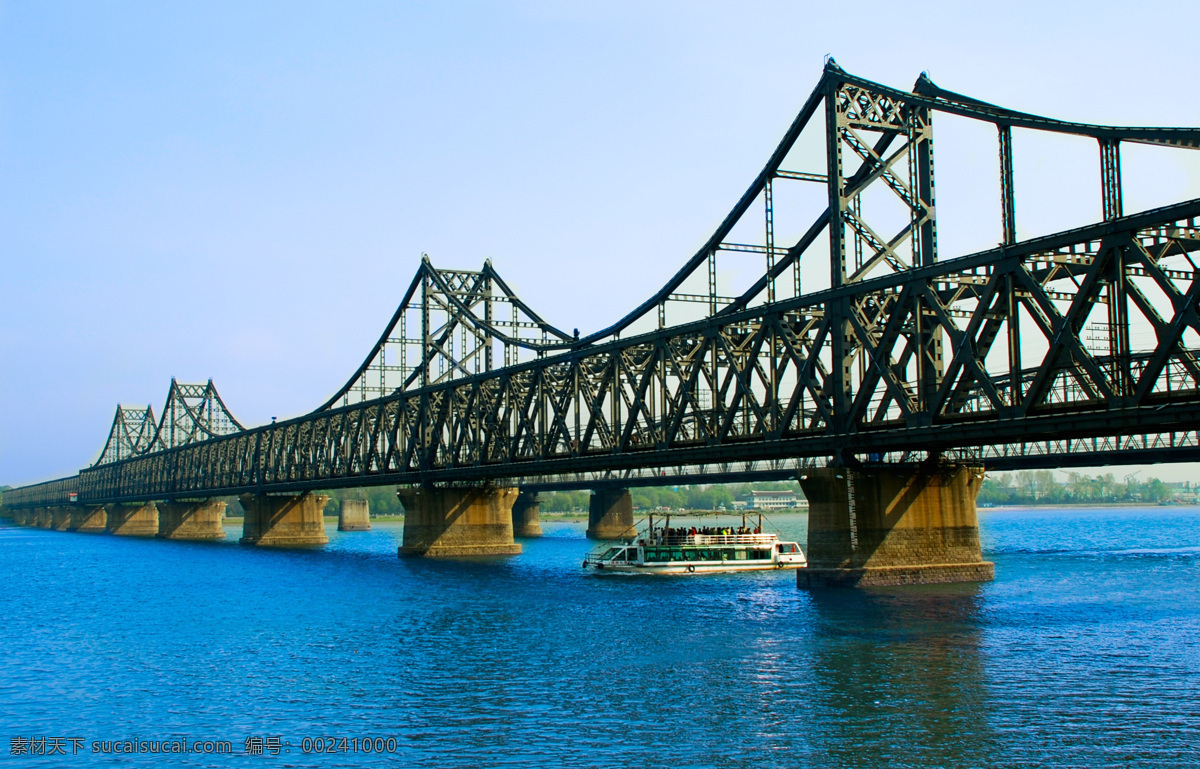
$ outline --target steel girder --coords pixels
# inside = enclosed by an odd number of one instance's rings
[[[374,484],[514,481],[548,487],[676,477],[730,478],[742,473],[782,473],[800,465],[957,453],[999,467],[1095,461],[1196,458],[1200,375],[1195,252],[1200,245],[1200,200],[1122,217],[1119,150],[1122,141],[1200,149],[1200,129],[1123,128],[1072,123],[1016,112],[941,89],[923,75],[909,93],[849,75],[832,62],[760,174],[707,242],[661,290],[617,323],[582,339],[564,334],[528,310],[487,264],[481,272],[435,270],[426,258],[383,336],[350,381],[319,410],[298,419],[149,453],[85,470],[79,480],[81,496],[93,501]],[[946,261],[937,252],[932,116],[939,111],[994,124],[1000,149],[1001,248]],[[1017,243],[1012,153],[1013,128],[1088,136],[1099,143],[1104,223]],[[827,203],[791,245],[778,243],[782,184],[822,185]],[[729,297],[718,292],[716,261],[729,255],[763,257],[764,274],[747,289]],[[823,130],[825,167],[818,172],[795,169],[797,141],[811,123]],[[817,253],[822,233],[828,238],[829,279],[824,290],[802,291],[800,261]],[[497,344],[504,346],[503,366],[491,359]]]
[[[181,384],[172,378],[161,420],[155,421],[152,407],[140,408],[118,406],[108,439],[96,464],[101,465],[182,446],[241,431],[245,429],[233,416],[222,400],[211,379],[206,384]]]
[[[575,338],[548,323],[516,296],[487,260],[480,271],[436,269],[427,255],[423,255],[420,267],[387,327],[358,370],[318,411],[322,411],[384,397],[403,390],[425,387],[508,366],[533,358],[549,347],[571,342]]]
[[[3,494],[3,507],[7,509],[65,505],[76,501],[80,478],[79,475],[7,490]]]
[[[157,430],[157,426],[152,407],[141,408],[122,406],[118,405],[109,436],[96,464],[107,464],[148,452],[153,444]]]
[[[846,462],[905,452],[940,453],[972,449],[980,459],[1049,455],[1057,444],[1107,454],[1132,448],[1194,452],[1200,416],[1200,322],[1194,254],[1200,247],[1200,200],[1067,233],[851,283],[819,293],[567,353],[86,471],[80,481],[84,499],[187,495],[247,489],[280,490],[344,484],[462,482],[607,472],[778,459],[840,457]],[[1098,350],[1081,341],[1085,325],[1115,318],[1128,325],[1131,314],[1155,333],[1155,349],[1134,354],[1119,333]],[[921,374],[933,339],[944,351],[945,366],[931,383]],[[841,333],[851,358],[838,379],[834,339]],[[833,306],[849,308],[841,322],[828,309]]]

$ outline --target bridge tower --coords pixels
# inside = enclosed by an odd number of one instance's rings
[[[982,560],[975,503],[983,468],[938,464],[936,453],[922,464],[863,464],[848,451],[836,456],[831,467],[804,472],[799,480],[809,502],[808,567],[797,574],[799,587],[884,585],[991,580],[994,566]],[[831,61],[824,84],[831,286],[834,290],[888,273],[900,273],[934,265],[937,258],[932,110],[925,104],[909,102],[860,81],[848,80]],[[936,398],[944,377],[943,331],[933,308],[917,306],[905,320],[878,301],[856,302],[850,296],[830,303],[831,352],[829,433],[841,436],[855,431],[855,413],[862,413],[862,395],[871,393],[878,369],[905,370],[904,392],[910,404],[905,420],[912,429],[932,426]],[[863,194],[873,187],[903,213],[900,230],[893,235],[870,221]],[[877,348],[890,331],[895,340],[903,340],[910,363],[901,364]],[[913,90],[917,93],[935,88],[923,73]]]
[[[420,416],[398,427],[414,437],[413,461],[422,471],[436,467],[453,454],[461,454],[460,445],[476,462],[499,450],[498,445],[482,446],[459,436],[458,446],[446,446],[440,439],[447,413],[461,404],[450,402],[430,389],[538,358],[550,348],[574,341],[574,337],[546,322],[513,292],[488,261],[477,271],[439,269],[425,256],[391,321],[356,373],[317,413],[410,391],[419,392]],[[434,484],[422,481],[420,485],[397,492],[406,511],[402,555],[448,556],[516,554],[522,551],[513,536],[540,536],[536,498],[519,494],[518,489],[485,483]],[[469,428],[474,437],[503,418],[494,414],[477,414]]]

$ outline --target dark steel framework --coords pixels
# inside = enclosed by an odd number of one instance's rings
[[[118,406],[108,439],[95,465],[108,464],[156,452],[180,447],[245,430],[224,404],[210,378],[206,384],[181,384],[172,378],[161,421],[155,422],[152,405],[145,408]]]
[[[998,469],[1200,459],[1200,325],[1196,253],[1200,248],[1200,199],[1124,217],[1121,203],[1120,143],[1128,142],[1200,149],[1200,129],[1121,128],[1063,122],[1009,110],[940,89],[923,75],[909,93],[851,76],[830,60],[823,77],[763,170],[710,239],[660,291],[620,321],[583,339],[551,327],[518,299],[487,263],[481,272],[436,270],[426,258],[383,336],[348,383],[318,410],[299,419],[144,451],[136,415],[119,411],[113,433],[129,452],[81,472],[76,485],[82,501],[98,502],[384,484],[518,483],[535,489],[787,476],[803,464],[901,460],[940,454],[967,458]],[[1002,240],[998,248],[947,260],[937,253],[932,115],[939,111],[993,124],[998,132]],[[1093,138],[1100,151],[1102,223],[1018,242],[1013,177],[1013,129],[1045,131]],[[827,203],[797,239],[782,246],[776,239],[781,185],[820,185]],[[765,261],[763,276],[735,297],[718,293],[717,262],[730,255],[759,254]],[[807,129],[824,133],[824,169],[796,169],[797,142]],[[821,290],[802,291],[801,262],[828,259],[829,279]],[[11,492],[5,498],[61,493],[45,485]]]
[[[427,255],[422,255],[421,265],[390,322],[367,358],[347,383],[318,412],[385,397],[401,391],[439,385],[451,380],[482,374],[541,355],[555,343],[570,343],[574,338],[546,322],[515,295],[487,260],[480,272],[434,269]]]

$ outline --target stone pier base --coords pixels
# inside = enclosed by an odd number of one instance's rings
[[[540,499],[536,493],[520,491],[512,507],[512,517],[513,533],[515,537],[527,538],[542,537],[543,533],[540,523]]]
[[[994,565],[990,562],[981,562],[973,565],[937,564],[921,566],[878,567],[870,569],[837,569],[803,568],[798,571],[798,586],[805,589],[835,587],[873,587],[961,582],[981,582],[994,580]]]
[[[71,522],[69,530],[85,533],[99,533],[106,532],[108,515],[107,508],[103,506],[83,506],[73,509]]]
[[[808,567],[798,571],[798,587],[872,586],[987,581],[994,578],[994,564],[982,560],[975,500],[983,478],[983,469],[964,465],[919,465],[855,468],[826,468],[806,471],[799,481],[809,502]]]
[[[596,489],[590,498],[589,505],[589,524],[585,535],[590,539],[607,540],[633,538],[636,534],[633,516],[632,496],[628,489],[606,489]]]
[[[197,541],[208,541],[224,539],[226,535],[223,527],[226,505],[225,501],[209,500],[192,501],[162,502],[157,504],[159,518],[157,536],[163,539]]]
[[[48,529],[52,528],[53,519],[52,510],[49,508],[36,508],[36,516],[34,525],[38,528]]]
[[[513,541],[512,508],[518,494],[516,488],[401,488],[397,493],[405,509],[403,544],[398,550],[398,555],[418,555],[434,557],[509,555],[522,553],[522,546]]]
[[[338,531],[369,531],[371,528],[369,514],[369,501],[364,499],[343,499],[339,505]]]
[[[72,515],[72,509],[69,507],[56,507],[52,509],[52,521],[51,528],[57,531],[67,531],[71,529]]]
[[[152,502],[127,505],[120,504],[108,506],[107,529],[111,534],[122,536],[153,537],[157,535],[159,528],[159,514],[156,505]]]
[[[306,493],[298,496],[261,496],[249,494],[242,495],[239,499],[245,511],[242,537],[239,543],[267,547],[299,547],[320,546],[328,543],[328,537],[325,533],[323,512],[329,496]]]

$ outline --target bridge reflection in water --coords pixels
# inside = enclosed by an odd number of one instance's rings
[[[800,574],[801,584],[856,584],[988,579],[992,572],[979,553],[972,478],[987,470],[1200,459],[1200,320],[1194,255],[1200,248],[1200,199],[1126,216],[1122,194],[1120,147],[1129,143],[1200,149],[1200,129],[1130,128],[1071,123],[1010,110],[942,89],[922,75],[908,92],[853,76],[831,62],[768,162],[711,237],[657,293],[612,326],[581,338],[547,322],[515,294],[489,262],[479,271],[439,270],[424,258],[388,327],[346,384],[312,414],[246,429],[230,413],[212,385],[172,385],[160,419],[149,409],[119,408],[100,460],[74,477],[14,490],[3,501],[17,518],[77,529],[128,504],[147,519],[152,502],[202,502],[221,495],[243,495],[248,544],[290,546],[322,543],[313,491],[391,483],[410,488],[404,554],[517,553],[511,516],[527,534],[536,531],[536,492],[552,489],[592,488],[591,534],[599,538],[627,531],[633,520],[628,487],[806,476],[824,508],[812,542],[822,571]],[[932,117],[939,112],[995,126],[1000,164],[998,248],[947,258],[937,250]],[[1012,140],[1014,129],[1082,137],[1097,142],[1102,222],[1039,238],[1018,239]],[[736,296],[718,290],[718,262],[762,258],[762,277]],[[824,210],[806,211],[783,187],[814,184],[825,193]],[[824,166],[804,168],[797,142],[806,134],[823,137]],[[812,286],[814,260],[827,261],[827,278]],[[788,232],[783,221],[809,224]]]
[[[896,591],[812,592],[813,626],[805,637],[813,652],[800,676],[808,683],[803,699],[794,703],[793,718],[809,720],[812,744],[820,747],[830,766],[853,766],[862,755],[890,756],[912,766],[1001,766],[1004,757],[995,753],[998,741],[989,724],[992,699],[984,657],[985,600],[978,584],[956,584]]]

